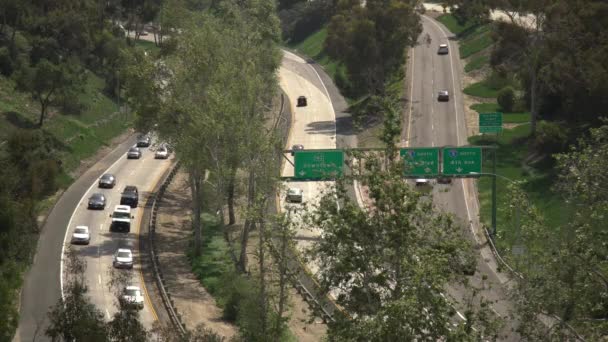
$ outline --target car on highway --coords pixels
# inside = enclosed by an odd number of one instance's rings
[[[167,159],[169,156],[169,151],[167,147],[163,146],[160,146],[155,152],[155,159]]]
[[[143,309],[144,304],[144,300],[141,289],[137,286],[132,285],[126,286],[123,292],[122,299],[126,305],[133,306],[139,309]]]
[[[71,242],[73,244],[83,244],[88,245],[90,242],[90,235],[88,226],[84,226],[80,225],[82,226],[76,226],[72,235]]]
[[[133,268],[133,255],[131,250],[129,249],[123,248],[119,248],[115,253],[113,257],[113,266],[116,268],[129,268],[129,269]]]
[[[138,188],[135,186],[131,185],[127,185],[124,189],[121,195],[120,204],[123,205],[127,205],[131,207],[132,208],[134,208],[138,206]]]
[[[89,197],[88,202],[88,209],[101,209],[101,210],[105,209],[106,201],[106,196],[101,193],[94,193]]]
[[[114,175],[110,174],[103,174],[99,180],[98,185],[99,188],[112,188],[114,187],[116,183],[116,179]]]
[[[442,184],[451,184],[452,182],[452,177],[445,176],[441,176],[437,178],[437,183]]]
[[[417,187],[424,186],[429,186],[430,184],[430,179],[420,178],[415,180],[415,184]]]
[[[298,188],[289,188],[287,192],[286,200],[289,202],[296,203],[302,203],[303,201],[303,190]]]
[[[127,158],[130,159],[139,159],[141,156],[141,150],[137,147],[132,147],[128,150],[127,154]]]
[[[135,217],[131,215],[131,207],[127,205],[116,205],[111,215],[110,213],[111,220],[110,231],[130,232],[131,219]]]
[[[438,101],[449,101],[449,94],[447,90],[442,90],[438,92]]]
[[[296,151],[300,151],[304,150],[304,146],[301,144],[296,144],[292,146],[292,150],[291,155],[294,156]]]
[[[147,135],[143,135],[138,138],[136,146],[139,147],[149,147],[151,143],[151,138]]]
[[[449,49],[447,44],[440,44],[437,53],[440,55],[445,55],[449,53]]]
[[[307,106],[307,98],[304,96],[299,96],[297,100],[297,107],[303,107]]]

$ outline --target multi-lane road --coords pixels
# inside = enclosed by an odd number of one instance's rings
[[[58,202],[47,219],[40,237],[36,259],[26,277],[21,297],[20,322],[14,341],[42,341],[48,339],[43,335],[47,325],[46,314],[51,306],[55,304],[64,293],[67,274],[65,263],[65,251],[70,242],[74,228],[78,225],[88,226],[90,231],[90,245],[72,246],[76,252],[87,265],[85,276],[91,300],[109,321],[118,308],[116,293],[109,285],[111,277],[113,255],[118,248],[130,248],[134,254],[134,269],[122,269],[116,271],[123,274],[128,283],[141,287],[144,300],[144,307],[140,312],[141,322],[149,329],[157,318],[156,312],[150,301],[142,276],[138,242],[144,204],[149,195],[171,164],[171,159],[154,159],[153,147],[141,148],[143,156],[139,159],[126,159],[126,152],[135,142],[134,137],[119,146],[91,168],[68,189]],[[132,209],[131,229],[129,233],[112,232],[109,230],[111,221],[110,215],[116,205],[120,204],[121,193],[126,185],[135,185],[139,190],[139,206]],[[92,193],[104,193],[107,201],[105,210],[88,210],[88,199]],[[98,189],[98,179],[104,172],[116,175],[116,185],[111,189]]]
[[[405,124],[402,135],[403,146],[416,147],[467,146],[467,133],[462,91],[461,68],[458,47],[447,30],[434,20],[423,15],[423,31],[419,43],[410,53],[408,94],[409,106],[404,118]],[[502,274],[498,273],[491,253],[484,241],[485,237],[480,231],[478,215],[479,211],[473,179],[455,179],[450,186],[433,183],[433,197],[437,206],[448,212],[453,213],[466,229],[466,233],[478,248],[477,271],[469,280],[472,286],[480,289],[478,295],[491,302],[490,308],[505,325],[501,332],[501,340],[509,341],[518,339],[514,332],[515,324],[510,317],[512,308],[508,300],[505,288],[508,279]],[[464,303],[471,293],[459,285],[455,284],[450,286],[447,292],[458,302]],[[448,90],[451,99],[447,102],[439,102],[437,98],[439,90]],[[437,54],[439,44],[449,44],[449,55]],[[427,44],[425,38],[427,33],[431,38],[431,43]]]

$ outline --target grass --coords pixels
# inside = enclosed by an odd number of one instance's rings
[[[466,73],[476,70],[480,69],[489,64],[489,56],[479,56],[473,58],[466,64],[464,69]]]
[[[504,112],[497,103],[480,103],[469,106],[470,108],[480,113],[503,112],[503,123],[526,123],[530,121],[530,112]]]
[[[465,23],[464,25],[459,23],[456,19],[452,14],[443,14],[436,19],[443,24],[454,34],[459,35],[468,30],[472,29],[475,25],[474,23],[470,22]]]
[[[218,296],[223,285],[222,280],[225,274],[233,270],[234,266],[231,258],[229,254],[229,247],[223,236],[223,232],[221,226],[216,218],[210,214],[202,214],[202,223],[206,228],[201,249],[202,253],[198,258],[194,258],[191,252],[189,256],[192,266],[193,273],[197,276],[203,285],[214,297]]]
[[[467,58],[487,48],[493,44],[493,41],[491,37],[489,32],[485,32],[479,36],[479,37],[461,42],[459,49],[460,53],[460,56],[462,59]]]
[[[336,79],[337,73],[341,73],[344,75],[346,72],[345,66],[333,60],[323,52],[323,45],[327,35],[327,28],[322,28],[308,37],[304,40],[296,44],[287,45],[296,51],[305,55],[313,59],[322,66],[332,79]]]
[[[557,227],[563,224],[573,212],[572,208],[567,205],[559,194],[552,189],[556,177],[552,163],[547,161],[533,165],[524,165],[524,161],[528,155],[528,142],[530,130],[530,125],[524,124],[511,129],[504,130],[495,141],[498,146],[497,155],[497,165],[496,174],[500,175],[515,181],[524,181],[522,188],[527,194],[532,203],[536,206],[545,217],[548,225]],[[498,242],[501,248],[508,248],[517,241],[517,229],[514,218],[514,210],[507,208],[507,191],[509,182],[498,177],[497,184],[497,202],[498,206],[497,219],[497,229],[499,236]],[[491,220],[491,177],[482,177],[478,183],[481,221],[489,227]],[[468,139],[472,145],[487,145],[495,142],[489,137],[475,136]],[[484,154],[483,173],[492,173],[491,151]]]
[[[145,40],[139,40],[135,41],[135,45],[140,47],[152,54],[152,55],[157,56],[159,55],[161,49],[153,42]]]
[[[474,83],[466,87],[463,91],[465,94],[478,97],[485,98],[496,98],[499,89],[495,89],[489,86],[485,80],[480,82]]]

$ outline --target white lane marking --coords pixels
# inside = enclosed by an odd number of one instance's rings
[[[98,283],[101,284],[102,282],[101,275],[98,275]]]
[[[99,226],[100,231],[103,230],[103,224],[100,224],[100,228]]]
[[[457,315],[463,320],[466,321],[466,318],[458,311],[456,311]]]
[[[453,58],[453,54],[450,53],[450,66],[452,79],[453,93],[455,98],[453,102],[455,112],[456,116],[456,125],[457,141],[457,145],[460,145],[459,122],[458,109],[456,103],[456,90],[454,73]],[[451,44],[446,33],[441,26],[431,19],[426,19],[432,23],[432,24],[439,28],[439,30],[443,33],[449,45]],[[450,45],[450,50],[455,51],[451,46]]]
[[[107,308],[105,311],[108,319],[112,319],[111,318],[110,314]]]
[[[60,261],[60,275],[59,273],[60,280],[60,284],[61,296],[62,300],[65,300],[65,296],[63,288],[63,262],[65,250],[66,241],[68,236],[68,234],[72,225],[72,221],[76,212],[76,209],[82,205],[82,203],[86,196],[97,183],[98,179],[96,178],[95,180],[82,196],[73,212],[67,225],[61,250]],[[108,171],[114,167],[119,161],[123,160],[122,154],[118,159],[105,170],[102,174],[108,173]],[[111,153],[120,148],[122,146],[117,146]]]

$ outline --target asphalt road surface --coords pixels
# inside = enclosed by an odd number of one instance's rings
[[[42,230],[34,263],[26,276],[21,298],[20,320],[14,341],[47,341],[44,331],[48,323],[46,316],[50,306],[55,305],[61,297],[62,271],[63,243],[69,244],[74,227],[78,225],[85,225],[89,227],[92,239],[88,246],[75,246],[75,250],[87,262],[86,279],[92,301],[104,314],[108,320],[117,309],[116,298],[108,286],[112,264],[112,256],[117,248],[122,247],[131,248],[134,253],[134,268],[130,270],[119,270],[130,278],[129,283],[140,286],[145,297],[144,309],[140,311],[141,320],[148,329],[156,319],[156,314],[147,295],[140,271],[138,244],[139,226],[144,205],[149,194],[171,163],[171,160],[154,160],[154,154],[150,148],[142,148],[143,156],[137,160],[127,160],[125,151],[136,142],[134,137],[119,146],[92,167],[69,188],[65,192],[51,212]],[[119,204],[121,191],[127,185],[136,185],[139,190],[139,206],[132,211],[133,219],[130,233],[110,233],[109,228],[111,220],[109,216],[115,205]],[[108,202],[105,210],[87,210],[88,197],[95,192],[105,193]],[[98,178],[104,173],[113,173],[117,179],[117,185],[112,189],[97,189]]]
[[[404,128],[402,139],[403,145],[411,147],[435,147],[468,145],[461,86],[461,70],[458,46],[453,40],[449,39],[452,35],[435,21],[427,17],[423,17],[423,32],[420,37],[419,43],[412,51],[410,59],[409,84],[411,111],[406,112],[404,120],[407,124]],[[505,325],[501,332],[501,340],[508,341],[520,340],[513,331],[515,324],[509,317],[511,307],[506,297],[505,286],[506,279],[504,275],[498,274],[492,266],[492,257],[485,246],[480,248],[480,254],[477,261],[477,272],[469,280],[473,286],[481,289],[480,295],[491,302],[491,309]],[[466,228],[466,234],[479,246],[483,241],[478,230],[478,209],[473,180],[454,179],[451,185],[443,185],[433,182],[433,195],[436,205],[453,214]],[[451,285],[447,293],[458,302],[464,303],[471,293],[458,285]],[[447,90],[451,96],[448,102],[438,102],[437,97],[439,90]],[[438,44],[449,44],[449,55],[437,55]],[[431,38],[430,45],[424,38],[428,32]],[[457,305],[461,312],[464,306]]]

